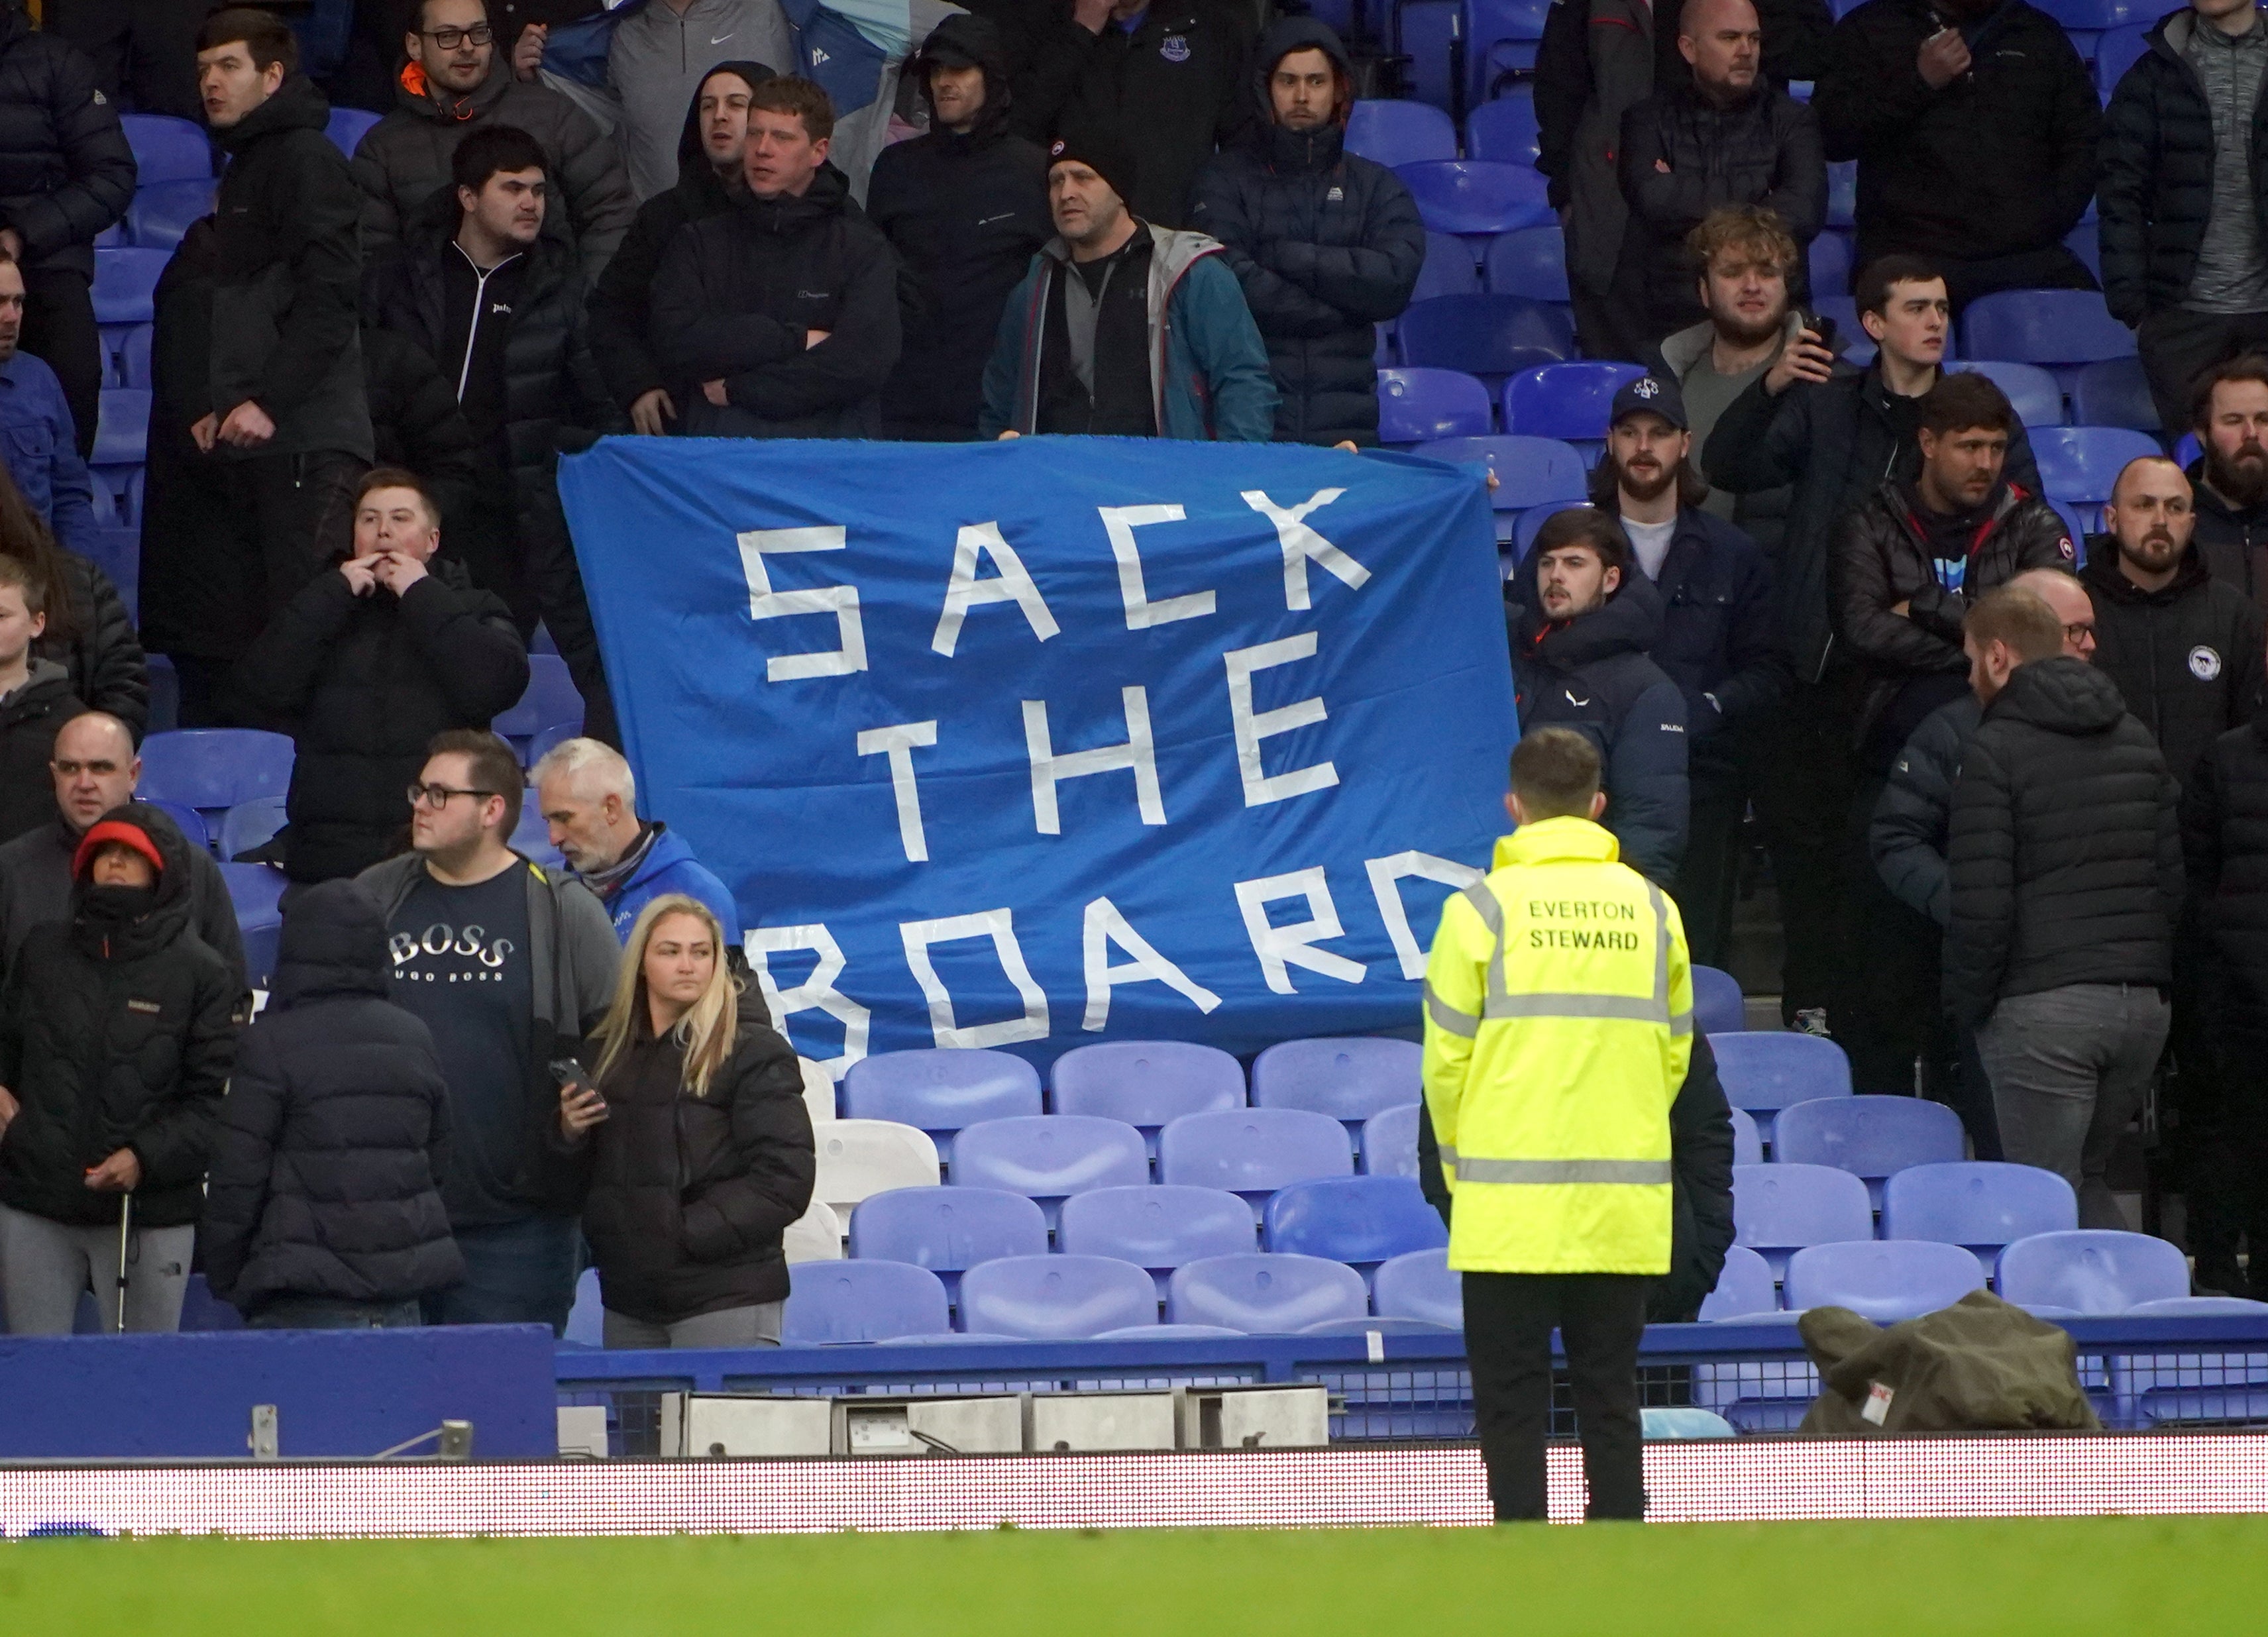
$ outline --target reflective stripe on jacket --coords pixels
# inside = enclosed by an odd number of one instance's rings
[[[1692,981],[1679,913],[1660,889],[1620,862],[1614,836],[1591,821],[1563,817],[1529,824],[1498,842],[1492,874],[1447,901],[1427,967],[1424,1085],[1448,1183],[1455,1197],[1448,1266],[1462,1272],[1664,1274],[1670,1266],[1673,1216],[1670,1108],[1686,1075],[1691,1047]]]

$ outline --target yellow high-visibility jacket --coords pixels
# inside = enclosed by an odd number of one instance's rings
[[[1465,1272],[1663,1274],[1670,1268],[1673,1222],[1670,1109],[1686,1075],[1691,1049],[1692,996],[1688,951],[1677,907],[1653,885],[1619,861],[1616,838],[1588,819],[1557,818],[1524,826],[1498,841],[1491,874],[1447,900],[1427,965],[1424,1088],[1454,1204],[1448,1266]]]

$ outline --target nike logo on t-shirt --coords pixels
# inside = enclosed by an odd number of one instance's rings
[[[729,32],[727,35],[714,38],[710,40],[710,45],[714,46],[721,44],[733,37]]]

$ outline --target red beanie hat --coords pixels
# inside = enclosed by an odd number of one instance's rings
[[[159,849],[143,828],[127,820],[106,819],[91,827],[83,836],[73,855],[72,873],[75,879],[85,875],[96,853],[105,845],[116,844],[126,846],[146,859],[162,879],[166,864]]]

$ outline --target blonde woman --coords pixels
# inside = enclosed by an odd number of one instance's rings
[[[721,927],[711,911],[691,897],[670,893],[646,906],[630,934],[613,1002],[585,1049],[589,1083],[578,1077],[561,1087],[559,1135],[589,1168],[583,1222],[600,1274],[607,1348],[777,1345],[789,1282],[782,1233],[808,1208],[815,1171],[814,1143],[793,1051],[771,1025],[762,998],[727,969]]]

